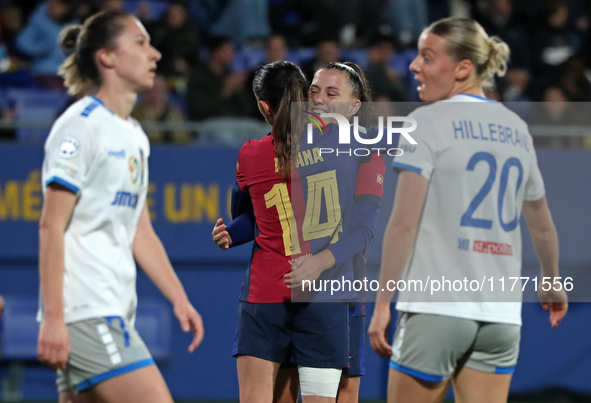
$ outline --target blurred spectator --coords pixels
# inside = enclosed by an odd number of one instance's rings
[[[124,1],[122,0],[103,0],[100,5],[99,7],[100,11],[123,11],[124,7]]]
[[[298,46],[300,43],[300,28],[302,24],[302,14],[300,5],[298,0],[269,0],[269,16],[272,32],[283,36],[290,46]]]
[[[474,16],[481,24],[487,33],[491,36],[495,35],[498,36],[508,44],[511,51],[511,55],[508,66],[510,68],[529,69],[531,65],[527,32],[524,22],[520,21],[514,13],[512,0],[493,0],[489,2],[480,2]]]
[[[351,12],[352,0],[301,0],[297,2],[301,11],[302,19],[299,29],[299,34],[302,46],[309,46],[318,44],[319,40],[334,39],[339,44],[338,38],[342,33],[343,29],[351,22]]]
[[[440,19],[448,17],[452,15],[451,2],[454,0],[427,0],[428,12],[428,22],[431,23]],[[470,1],[476,1],[474,0],[470,0],[466,2],[470,4]]]
[[[24,21],[28,20],[30,15],[31,15],[41,2],[40,0],[18,0],[18,5],[16,5],[17,1],[12,0],[8,0],[9,5],[10,4],[15,5],[19,8],[22,13],[23,22]]]
[[[494,100],[498,102],[502,102],[503,101],[501,93],[500,93],[496,87],[492,87],[494,88],[486,88],[484,89],[485,97],[489,99]]]
[[[3,36],[2,25],[0,25],[0,73],[3,73],[7,71],[10,67],[11,63],[11,59],[8,47],[4,40]]]
[[[428,24],[428,12],[427,5],[425,0],[389,0],[386,8],[387,18],[392,28],[395,37],[402,48],[415,43],[422,31]]]
[[[541,19],[538,24],[532,38],[532,66],[534,75],[545,75],[550,76],[554,74],[556,67],[563,63],[577,51],[577,39],[576,34],[569,24],[569,9],[566,2],[562,0],[546,0],[541,11]]]
[[[268,0],[225,0],[220,13],[219,19],[212,24],[209,34],[213,36],[226,36],[232,39],[235,43],[243,44],[253,40],[261,40],[269,36],[271,32],[268,15]]]
[[[324,64],[330,62],[341,62],[341,50],[338,41],[331,39],[327,40],[321,40],[317,45],[317,56],[303,64],[302,63],[301,69],[311,84],[315,72]]]
[[[4,310],[4,300],[0,295],[0,319],[2,315]]]
[[[154,82],[154,86],[144,94],[143,98],[134,109],[132,116],[142,123],[159,122],[164,122],[183,123],[185,120],[182,113],[179,108],[169,102],[168,84],[165,77],[161,75],[157,75]],[[191,141],[192,137],[190,132],[182,130],[151,130],[145,130],[151,143],[187,143]]]
[[[198,37],[196,29],[193,28],[189,19],[188,11],[184,4],[178,0],[169,5],[162,19],[153,24],[148,24],[147,29],[151,36],[151,44],[161,52],[162,58],[158,64],[158,71],[166,77],[181,76],[188,74],[196,59],[198,48]]]
[[[0,9],[0,25],[1,35],[5,44],[7,45],[10,53],[13,53],[16,39],[22,28],[23,18],[21,9],[15,5],[11,5],[3,9]]]
[[[350,20],[354,26],[354,42],[348,44],[354,47],[365,47],[369,45],[376,36],[391,33],[391,28],[388,23],[386,16],[385,9],[387,5],[387,0],[354,0],[349,8],[351,15],[345,19]],[[347,37],[351,24],[347,24],[341,32],[341,42],[344,46],[348,46]]]
[[[586,74],[586,67],[581,57],[577,56],[572,56],[562,65],[560,67],[558,82],[560,87],[568,98],[572,101],[579,102],[587,102],[591,101],[591,84]]]
[[[191,118],[197,120],[220,116],[248,116],[253,106],[244,89],[244,83],[246,79],[246,73],[229,73],[234,54],[234,44],[228,37],[216,37],[209,40],[210,54],[205,64],[201,64],[194,68],[187,84],[187,99]]]
[[[531,99],[526,93],[530,80],[530,74],[528,70],[521,68],[512,68],[508,70],[504,79],[504,89],[502,98],[506,102],[531,101]]]
[[[76,11],[76,16],[78,20],[83,22],[87,18],[96,13],[102,11],[124,11],[124,0],[98,0],[93,2],[79,2]],[[139,21],[143,21],[141,17]]]
[[[536,108],[528,123],[535,125],[552,126],[576,126],[590,123],[586,114],[586,108],[571,102],[562,89],[556,86],[551,86],[546,88],[542,99],[543,103],[534,104]],[[539,136],[534,138],[536,146],[542,146],[561,147],[569,145],[574,145],[573,142],[580,142],[581,139],[564,137],[541,137]]]
[[[27,69],[28,65],[20,60],[16,46],[16,39],[22,27],[22,11],[17,5],[11,5],[3,9],[0,9],[0,86],[25,87],[34,87],[36,84],[31,74]]]
[[[16,116],[16,107],[12,107],[10,110],[5,111],[0,108],[0,119],[7,122],[13,122]],[[0,141],[5,140],[16,140],[16,133],[14,129],[10,128],[0,128]],[[2,302],[0,297],[0,303]],[[1,311],[0,314],[1,316]]]
[[[265,46],[266,60],[264,64],[271,63],[271,62],[285,60],[287,52],[287,47],[285,38],[281,35],[271,35],[265,42]]]
[[[375,39],[373,44],[369,50],[369,63],[365,70],[366,77],[370,84],[374,101],[397,102],[409,101],[407,96],[408,92],[404,80],[389,66],[394,57],[395,48],[392,38],[382,36]]]
[[[188,8],[192,24],[198,29],[200,37],[205,38],[207,37],[214,22],[218,20],[225,4],[225,0],[221,1],[217,0],[203,0],[193,1],[191,0],[186,3],[187,8]]]
[[[269,37],[265,42],[265,60],[256,68],[249,73],[245,81],[245,93],[247,94],[251,104],[256,105],[256,100],[252,88],[252,84],[257,71],[261,66],[275,61],[285,60],[287,52],[287,48],[285,38],[281,35],[276,34]],[[264,120],[264,118],[257,108],[253,108],[251,115],[254,118],[258,120]]]
[[[57,70],[66,58],[58,43],[59,34],[62,28],[69,23],[74,23],[73,17],[75,12],[74,0],[48,0],[39,5],[30,18],[27,24],[18,37],[16,44],[19,51],[31,59],[30,70],[39,85],[46,88],[63,89],[62,80],[57,74]]]

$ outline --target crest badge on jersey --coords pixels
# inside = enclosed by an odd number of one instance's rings
[[[143,150],[140,147],[139,152],[140,158],[136,157],[135,155],[131,155],[129,159],[129,163],[128,164],[130,173],[130,177],[132,184],[136,184],[139,179],[142,186],[144,183],[145,158]]]
[[[141,175],[140,163],[137,157],[133,155],[131,155],[129,159],[129,164],[130,177],[133,184],[137,182]]]
[[[381,185],[383,185],[383,181],[384,179],[383,175],[379,174],[377,174],[377,177],[376,182]]]
[[[74,137],[69,136],[64,138],[64,139],[60,145],[59,150],[59,154],[60,158],[69,159],[75,158],[80,154],[81,148],[81,144],[79,140]]]

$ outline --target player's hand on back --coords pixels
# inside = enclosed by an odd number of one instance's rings
[[[376,303],[375,306],[373,315],[368,329],[368,333],[370,338],[370,344],[373,350],[379,355],[383,357],[390,357],[392,354],[392,348],[387,341],[387,334],[391,319],[390,304],[388,303]]]
[[[222,250],[226,250],[232,245],[232,240],[229,234],[226,230],[226,226],[224,223],[223,218],[219,218],[214,226],[212,233],[213,240]]]
[[[556,328],[560,324],[567,312],[568,308],[568,297],[566,292],[562,286],[558,292],[553,286],[549,291],[544,291],[541,286],[538,291],[538,296],[543,309],[550,312],[550,318],[549,318],[552,328]]]
[[[0,317],[2,316],[4,308],[4,300],[0,295]]]
[[[179,321],[182,329],[185,332],[192,331],[194,336],[192,341],[188,348],[188,352],[191,353],[199,346],[204,336],[204,331],[203,322],[201,316],[186,298],[175,303],[173,309],[175,315]]]
[[[46,316],[41,324],[40,328],[37,353],[41,362],[49,366],[50,368],[64,370],[68,361],[70,352],[70,339],[66,324],[63,319],[50,318]]]

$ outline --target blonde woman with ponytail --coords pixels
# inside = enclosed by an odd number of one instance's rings
[[[410,150],[394,160],[393,166],[399,173],[393,209],[383,240],[380,285],[403,279],[408,284],[440,281],[446,291],[425,293],[400,290],[395,308],[400,312],[392,345],[387,342],[387,330],[391,319],[390,306],[394,291],[380,290],[369,329],[371,346],[380,355],[391,358],[388,388],[388,402],[441,403],[451,383],[454,389],[456,403],[499,403],[507,401],[510,383],[518,358],[521,323],[521,284],[517,285],[515,294],[500,290],[500,282],[521,275],[521,246],[520,215],[525,216],[541,268],[541,276],[552,281],[559,276],[557,235],[546,200],[543,181],[527,124],[503,105],[485,98],[484,88],[493,84],[494,77],[505,75],[510,49],[501,39],[489,36],[475,20],[449,17],[435,22],[424,30],[418,41],[418,55],[409,67],[419,84],[417,89],[421,100],[434,103],[416,109],[410,116],[417,120],[417,130],[412,133],[419,145],[412,147],[401,137],[399,147]],[[566,292],[552,290],[547,293],[539,292],[539,298],[543,308],[550,313],[550,324],[555,329],[565,316],[568,306]],[[470,287],[457,289],[457,281]],[[480,285],[474,290],[474,280]]]
[[[151,224],[147,205],[149,142],[140,125],[130,115],[139,93],[152,87],[160,53],[150,45],[150,38],[142,24],[132,15],[121,12],[101,12],[87,19],[84,25],[65,28],[59,37],[61,46],[72,53],[59,70],[71,94],[88,94],[68,108],[55,122],[45,145],[45,155],[42,174],[44,199],[39,235],[40,249],[39,258],[41,298],[38,319],[41,323],[38,344],[38,354],[41,361],[58,372],[57,383],[60,403],[115,402],[172,403],[173,399],[148,350],[134,327],[137,300],[135,260],[171,303],[184,331],[195,333],[189,352],[198,346],[203,336],[202,320],[191,304],[169,261],[165,251]]]

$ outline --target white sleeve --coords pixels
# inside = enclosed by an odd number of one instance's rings
[[[433,124],[433,119],[430,114],[424,112],[419,109],[408,115],[417,121],[417,127],[413,132],[409,133],[417,143],[416,145],[411,144],[404,136],[400,136],[399,144],[398,148],[402,150],[403,154],[394,158],[393,164],[393,168],[398,171],[403,170],[408,170],[416,172],[420,174],[429,181],[434,168],[436,155],[440,148],[436,130]]]
[[[59,119],[54,125],[45,145],[45,153],[42,178],[44,187],[52,183],[57,183],[69,189],[76,194],[80,193],[87,181],[90,168],[94,159],[96,146],[86,119],[77,116],[66,119]]]
[[[529,177],[527,180],[525,189],[524,200],[529,201],[536,201],[542,198],[545,194],[545,187],[541,173],[538,166],[536,153],[532,143],[532,148],[531,152],[532,156],[530,166],[530,172]]]

